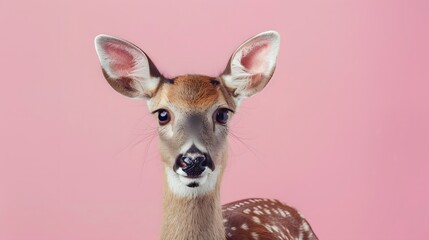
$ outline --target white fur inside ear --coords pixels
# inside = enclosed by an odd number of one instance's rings
[[[125,41],[111,36],[105,35],[98,35],[95,39],[95,44],[97,53],[99,57],[100,62],[103,68],[111,77],[116,78],[127,76],[131,77],[142,78],[146,78],[150,77],[149,66],[147,58],[143,52],[131,43]]]
[[[280,37],[278,33],[273,31],[269,31],[257,35],[243,43],[233,54],[230,63],[230,74],[221,76],[225,83],[229,88],[235,89],[235,95],[242,97],[248,97],[261,90],[268,82],[274,71],[276,64],[280,41]]]
[[[108,76],[112,79],[130,78],[134,80],[134,88],[146,95],[152,91],[155,90],[159,83],[160,78],[151,76],[149,62],[147,57],[142,50],[130,42],[107,35],[98,35],[95,39],[95,43],[96,51],[103,69]]]

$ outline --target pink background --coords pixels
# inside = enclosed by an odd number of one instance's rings
[[[232,131],[239,139],[231,137],[230,162],[223,184],[222,202],[257,196],[277,198],[299,208],[309,220],[320,239],[427,239],[429,234],[429,12],[429,1],[189,1],[156,2],[99,0],[95,1],[0,1],[0,64],[1,68],[0,125],[0,240],[110,240],[157,239],[160,227],[162,170],[158,155],[156,125],[148,115],[144,101],[129,100],[113,91],[103,78],[93,44],[94,37],[102,32],[130,40],[143,48],[167,76],[189,73],[218,74],[223,70],[230,55],[241,42],[259,32],[271,29],[281,32],[282,40],[276,73],[267,88],[260,94],[244,103],[240,112],[232,123]]]

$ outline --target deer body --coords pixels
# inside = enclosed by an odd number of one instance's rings
[[[275,200],[257,199],[248,199],[221,206],[220,199],[220,188],[222,176],[227,162],[227,145],[228,121],[237,110],[242,100],[262,90],[270,79],[274,71],[279,45],[279,35],[272,31],[259,34],[243,43],[233,54],[223,74],[213,77],[198,75],[185,75],[167,79],[162,76],[148,56],[136,46],[126,41],[106,35],[98,35],[95,41],[97,51],[105,78],[114,89],[125,96],[146,100],[148,107],[159,123],[160,151],[164,169],[164,189],[163,218],[161,230],[161,240],[182,240],[263,239],[317,239],[307,222],[296,210]]]
[[[245,239],[279,239],[290,240],[294,239],[311,240],[316,240],[317,238],[308,223],[297,210],[284,204],[277,200],[271,199],[255,198],[257,199],[246,199],[230,203],[223,206],[223,213],[225,224],[225,232],[228,240]]]

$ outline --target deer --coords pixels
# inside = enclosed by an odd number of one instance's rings
[[[255,240],[274,239],[314,240],[318,239],[306,219],[294,208],[274,199],[258,198],[245,199],[227,204],[222,206],[220,200],[220,189],[222,177],[227,164],[228,154],[228,130],[229,122],[237,111],[243,99],[250,97],[263,90],[270,80],[275,70],[280,42],[280,35],[274,31],[267,31],[256,35],[241,44],[233,53],[224,71],[218,76],[210,76],[195,74],[186,74],[171,78],[164,77],[146,53],[135,45],[125,40],[104,34],[96,36],[95,45],[103,75],[112,88],[126,97],[145,100],[149,110],[157,121],[161,160],[163,165],[164,184],[162,220],[160,236],[161,240],[222,240],[251,239]]]

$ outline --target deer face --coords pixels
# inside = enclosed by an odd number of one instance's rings
[[[279,44],[279,35],[275,32],[266,32],[255,36],[244,43],[234,52],[223,74],[216,77],[211,77],[200,75],[184,75],[169,79],[162,76],[147,55],[140,49],[129,42],[105,35],[98,35],[95,41],[97,51],[104,75],[110,85],[118,92],[128,97],[145,99],[158,124],[158,131],[160,139],[161,155],[165,169],[168,186],[173,193],[181,197],[191,197],[209,193],[218,185],[226,162],[228,123],[242,99],[250,96],[262,90],[268,82],[274,71]]]
[[[180,76],[170,80],[165,80],[158,90],[157,94],[148,103],[150,109],[159,125],[158,129],[161,146],[161,152],[169,185],[177,185],[172,189],[179,194],[206,191],[212,189],[225,164],[225,153],[227,142],[227,132],[229,120],[235,108],[235,104],[218,79],[205,76],[193,75]]]

